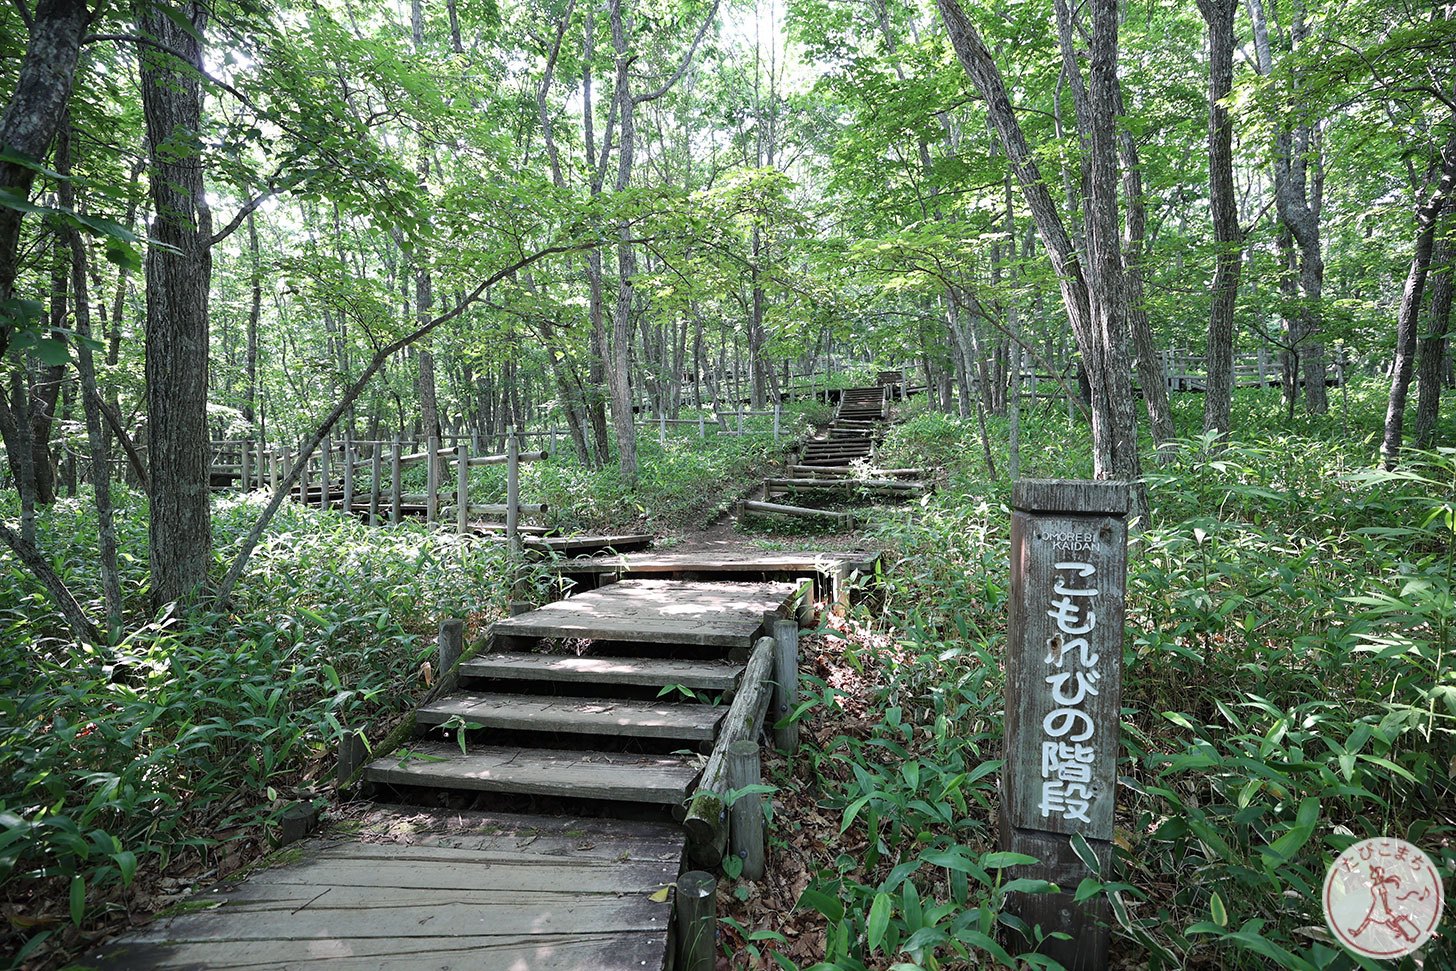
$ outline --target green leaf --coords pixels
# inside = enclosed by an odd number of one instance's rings
[[[868,794],[857,799],[848,806],[843,814],[841,826],[841,834],[847,831],[853,823],[855,818],[868,802],[872,794]]]
[[[1220,895],[1215,891],[1210,898],[1210,912],[1214,922],[1220,927],[1228,927],[1228,915],[1223,901]]]
[[[66,364],[69,359],[69,345],[63,338],[47,337],[36,342],[32,349],[39,360],[46,365],[54,367]]]
[[[879,949],[889,924],[891,913],[891,898],[889,894],[882,892],[876,894],[868,916],[866,928],[868,950],[874,951]]]
[[[71,880],[69,896],[69,907],[71,919],[74,925],[79,926],[85,914],[86,884],[84,877],[77,873]]]
[[[121,875],[124,888],[133,882],[136,874],[138,863],[135,853],[131,851],[123,850],[112,855]]]

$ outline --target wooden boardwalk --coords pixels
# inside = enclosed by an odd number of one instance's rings
[[[748,550],[733,550],[707,553],[638,553],[626,555],[605,555],[576,559],[559,564],[557,571],[587,590],[620,579],[665,579],[695,581],[781,581],[807,577],[815,583],[815,599],[841,603],[848,597],[848,582],[854,574],[869,575],[880,558],[877,552],[791,552]]]
[[[90,963],[105,970],[138,968],[317,969],[321,971],[488,969],[535,971],[663,971],[668,965],[672,902],[651,899],[682,872],[696,801],[723,793],[722,750],[730,739],[755,738],[765,724],[771,687],[766,660],[791,619],[801,615],[815,577],[863,562],[829,554],[785,554],[774,558],[680,559],[676,565],[701,575],[721,567],[775,568],[784,579],[747,582],[623,578],[497,623],[482,647],[443,675],[436,694],[415,712],[413,734],[392,751],[378,750],[354,777],[378,803],[342,803],[342,812],[363,815],[333,838],[310,839],[282,850],[273,866],[194,898],[177,913],[118,939],[91,956]],[[715,863],[724,851],[708,847]]]
[[[98,951],[89,962],[100,969],[319,969],[323,971],[526,969],[533,971],[638,971],[663,968],[672,907],[651,897],[678,878],[685,840],[680,829],[671,825],[613,820],[430,811],[400,806],[370,812],[358,836],[343,840],[311,840],[286,850],[287,862],[195,899],[190,912],[158,921]]]
[[[804,500],[834,499],[842,502],[918,498],[934,488],[921,469],[876,469],[873,462],[875,451],[887,427],[891,401],[909,392],[901,386],[901,371],[880,373],[881,385],[847,389],[841,395],[836,411],[823,436],[810,439],[802,444],[786,476],[765,478],[760,500],[741,500],[736,507],[738,518],[750,513],[827,520],[852,528],[855,521],[850,512],[800,504]]]

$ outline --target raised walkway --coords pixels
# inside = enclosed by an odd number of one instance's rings
[[[326,835],[291,845],[244,879],[197,895],[171,915],[114,941],[91,957],[97,968],[326,969],[340,971],[468,968],[507,971],[661,971],[671,965],[672,886],[686,866],[684,828],[690,799],[722,780],[700,778],[732,737],[755,739],[763,728],[772,686],[765,661],[779,618],[809,619],[815,590],[837,596],[854,570],[872,567],[873,556],[828,553],[744,554],[609,557],[568,565],[597,587],[497,623],[482,644],[449,672],[415,714],[413,732],[393,751],[375,751],[356,775],[369,802],[339,804],[345,822]]]

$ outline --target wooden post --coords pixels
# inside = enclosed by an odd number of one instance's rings
[[[1012,868],[1007,877],[1041,879],[1059,884],[1061,894],[1009,894],[1006,909],[1033,928],[1039,925],[1047,936],[1039,950],[1072,971],[1096,971],[1107,967],[1109,938],[1107,901],[1102,895],[1077,904],[1072,895],[1084,876],[1094,875],[1072,847],[1072,835],[1082,836],[1096,858],[1100,879],[1110,879],[1119,724],[1126,561],[1126,520],[1131,486],[1120,482],[1022,480],[1013,485],[1011,607],[1006,658],[1005,762],[1001,778],[1000,849],[1037,857],[1039,864]],[[1050,938],[1056,930],[1070,934],[1070,941]]]
[[[764,820],[760,793],[739,794],[730,808],[730,851],[743,861],[742,876],[754,881],[762,879],[765,865]],[[728,745],[726,765],[730,791],[761,784],[761,762],[758,744],[754,740],[743,739]]]
[[[309,472],[311,456],[305,455],[300,447],[298,462],[300,469],[300,474],[298,482],[298,500],[301,505],[308,506],[308,498]]]
[[[519,526],[519,442],[515,428],[509,428],[507,435],[507,466],[506,529],[510,554],[514,558],[521,553],[521,544]]]
[[[713,971],[715,963],[716,937],[716,880],[711,874],[701,871],[689,871],[678,878],[675,897],[676,923],[679,957],[676,967],[682,971]]]
[[[798,661],[799,627],[795,619],[777,619],[771,627],[775,643],[774,679],[775,685],[772,722],[778,722],[792,714],[798,703]],[[775,740],[778,748],[788,754],[793,754],[797,749],[799,742],[799,726],[796,721],[780,727],[775,727]]]
[[[776,400],[774,405],[773,422],[773,440],[776,447],[779,444],[781,419],[781,401]]]
[[[396,525],[400,524],[402,517],[402,506],[401,457],[402,443],[400,438],[396,437],[393,444],[393,450],[391,464],[391,523]]]
[[[240,472],[239,491],[245,493],[250,491],[250,481],[252,477],[250,442],[245,439],[240,442]]]
[[[459,444],[456,449],[457,471],[457,485],[456,489],[457,509],[457,530],[462,536],[468,532],[469,507],[468,480],[469,460],[469,447],[464,444]]]
[[[438,675],[442,678],[457,664],[463,651],[464,641],[464,621],[460,619],[447,619],[440,622],[438,635],[439,667]]]
[[[281,467],[286,461],[278,450],[272,450],[269,454],[269,483],[270,491],[277,491],[280,481]]]
[[[342,787],[353,777],[364,763],[368,755],[368,749],[363,735],[356,732],[347,732],[340,740],[338,751],[338,761],[336,779],[336,785]]]
[[[736,428],[738,436],[742,436],[744,429],[744,410],[740,404],[737,408],[737,417]]]
[[[432,434],[427,440],[427,452],[426,465],[427,473],[426,502],[426,521],[428,525],[437,522],[438,512],[438,491],[440,486],[439,477],[440,467],[438,459],[438,454],[440,447],[439,439]]]
[[[273,844],[276,848],[282,847],[305,838],[317,827],[320,815],[318,808],[310,802],[294,802],[287,807],[279,817],[278,829],[275,834]]]
[[[665,445],[667,434],[666,416],[665,411],[659,410],[659,441],[660,445]]]
[[[342,448],[343,470],[343,485],[342,512],[347,515],[352,514],[354,501],[355,484],[354,479],[355,453],[354,444],[351,439],[346,438]]]
[[[698,435],[700,439],[705,438],[705,419],[704,415],[700,413],[698,417]]]
[[[319,508],[326,511],[330,506],[330,495],[331,489],[330,474],[332,442],[330,437],[325,436],[322,444],[319,461],[320,465],[320,486],[321,492]]]
[[[382,461],[382,444],[378,441],[374,441],[371,447],[371,480],[369,521],[371,526],[378,526],[380,521],[380,508]]]

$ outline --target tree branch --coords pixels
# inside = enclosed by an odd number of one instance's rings
[[[690,66],[695,53],[707,31],[715,19],[720,0],[714,0],[697,33],[674,74],[661,86],[655,90],[632,98],[634,104],[641,104],[654,101],[666,94],[685,74]]]
[[[16,533],[0,521],[0,538],[42,584],[59,609],[67,624],[78,640],[93,644],[103,643],[98,629],[88,618],[64,581],[49,563],[39,548]]]
[[[482,298],[489,288],[504,279],[547,257],[590,250],[600,245],[596,240],[545,247],[492,274],[448,311],[422,324],[413,331],[378,349],[360,375],[350,385],[322,423],[317,427],[299,451],[297,461],[270,498],[268,505],[255,523],[213,595],[214,603],[220,608],[227,603],[264,531],[284,500],[300,479],[306,461],[320,445],[323,439],[357,399],[372,378],[392,356],[423,338],[442,325],[458,317]]]

